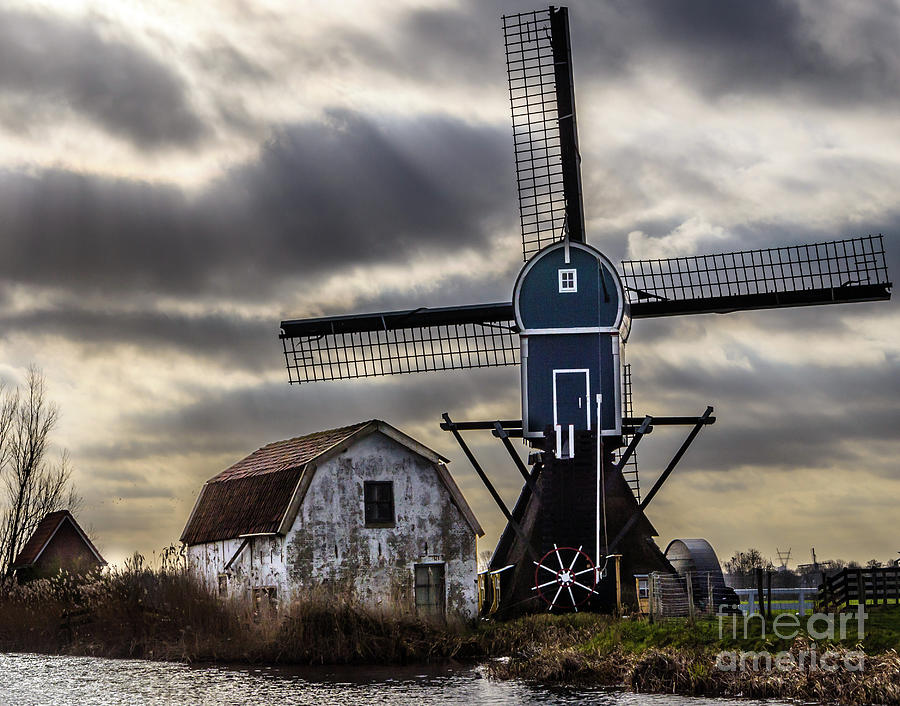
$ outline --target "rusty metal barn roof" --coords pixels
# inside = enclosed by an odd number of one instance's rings
[[[214,483],[261,475],[298,467],[308,462],[372,422],[366,421],[354,425],[317,432],[304,436],[276,442],[264,446],[212,478],[208,483]]]
[[[240,477],[225,481],[209,482],[203,487],[194,511],[181,537],[182,542],[194,544],[235,538],[245,534],[272,533],[277,531],[303,470],[302,466],[279,471]]]
[[[370,420],[352,425],[276,442],[264,446],[210,479],[203,487],[180,540],[190,545],[236,538],[245,535],[282,532],[292,500],[299,489],[296,502],[302,501],[303,489],[298,487],[306,465],[345,442],[355,440],[375,431],[381,431],[408,448],[430,460],[471,526],[481,536],[483,531],[443,464],[446,459],[381,420]],[[304,486],[312,479],[307,476]]]
[[[244,534],[268,533],[277,531],[306,464],[371,423],[367,421],[345,427],[317,432],[304,436],[267,444],[210,479],[204,486],[180,540],[189,545],[234,538]]]
[[[49,513],[43,518],[12,564],[12,569],[21,568],[33,565],[56,533],[61,524],[67,520],[72,524],[86,545],[102,564],[107,564],[72,515],[67,509]]]

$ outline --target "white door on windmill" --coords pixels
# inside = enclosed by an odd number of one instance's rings
[[[574,430],[591,430],[590,379],[588,369],[559,369],[553,371],[553,396],[554,424],[557,440],[557,457],[571,457],[574,453]]]

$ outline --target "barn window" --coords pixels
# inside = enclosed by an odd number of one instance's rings
[[[394,515],[393,481],[364,481],[365,526],[392,526],[395,520]]]
[[[254,617],[258,618],[261,610],[277,611],[278,607],[277,588],[272,586],[266,586],[262,587],[256,587],[252,588],[252,594],[254,613]]]
[[[222,573],[218,575],[218,594],[223,597],[227,595],[228,589],[228,577],[226,573]]]
[[[577,270],[573,269],[559,269],[559,293],[570,292],[577,292]]]

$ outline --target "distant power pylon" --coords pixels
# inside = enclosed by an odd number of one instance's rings
[[[791,557],[791,548],[785,551],[776,548],[776,550],[779,560],[781,563],[780,570],[785,571],[788,569],[787,565]]]

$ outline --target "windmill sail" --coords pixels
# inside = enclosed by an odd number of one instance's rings
[[[281,336],[290,383],[359,378],[418,372],[514,365],[519,363],[519,341],[511,304],[505,303],[402,311],[282,321]]]
[[[584,223],[572,69],[567,8],[551,9],[504,16],[503,20],[512,120],[523,251],[525,260],[546,245],[562,238],[567,229],[572,240],[584,243]]]
[[[826,304],[886,300],[891,296],[882,235],[810,244],[665,259],[623,261],[622,279],[629,296],[632,318],[641,318]]]

